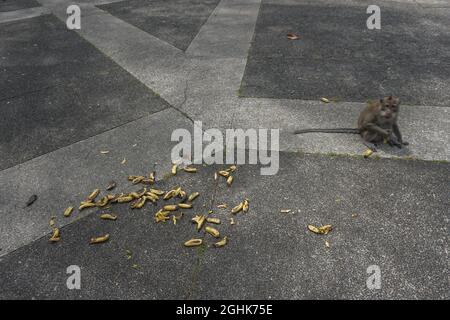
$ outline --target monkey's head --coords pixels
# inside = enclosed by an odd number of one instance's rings
[[[395,118],[397,115],[399,110],[400,100],[399,98],[391,96],[380,99],[380,103],[381,107],[380,113],[381,117],[385,118],[386,119]]]

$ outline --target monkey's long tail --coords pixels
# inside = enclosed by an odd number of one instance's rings
[[[337,128],[333,129],[311,129],[297,130],[292,133],[297,134],[299,134],[316,132],[325,133],[340,133],[355,134],[359,134],[360,132],[360,130],[356,128]]]

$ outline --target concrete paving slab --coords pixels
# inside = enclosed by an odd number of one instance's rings
[[[0,192],[2,196],[0,200],[0,253],[1,256],[45,235],[48,231],[48,222],[51,216],[59,216],[69,204],[76,206],[88,193],[97,188],[104,189],[112,179],[119,185],[117,192],[123,190],[128,175],[145,174],[155,169],[159,177],[170,170],[171,156],[170,149],[177,143],[170,140],[173,130],[180,128],[192,129],[192,123],[171,108],[143,118],[47,154],[0,172]],[[39,198],[31,207],[25,208],[25,204],[32,194],[36,194]],[[86,211],[81,211],[80,215],[76,214],[71,218],[60,222],[64,225],[86,215]],[[101,151],[110,151],[102,155]]]
[[[448,299],[448,253],[447,178],[450,168],[448,164],[434,164],[420,161],[362,160],[340,157],[308,156],[282,153],[280,158],[281,168],[276,176],[260,176],[259,166],[238,166],[232,188],[227,187],[223,178],[215,185],[212,172],[224,166],[201,167],[198,173],[178,175],[160,183],[164,186],[182,185],[188,190],[197,190],[201,192],[196,213],[214,209],[212,216],[220,218],[223,222],[216,227],[229,238],[229,244],[221,250],[210,246],[216,241],[208,235],[203,237],[209,246],[203,250],[187,249],[179,245],[187,238],[196,234],[188,219],[181,220],[177,225],[155,225],[150,220],[150,211],[134,212],[122,206],[113,209],[120,216],[116,222],[110,223],[98,220],[98,213],[93,213],[62,229],[63,241],[52,246],[45,237],[1,258],[3,298],[124,298],[145,299],[152,298],[171,299],[175,298],[236,299],[361,298]],[[82,267],[82,290],[67,291],[65,269],[73,263]],[[368,265],[379,265],[382,273],[382,289],[371,291],[366,286]],[[226,203],[231,207],[245,197],[250,198],[250,212],[234,216],[228,211],[215,208],[218,204]],[[310,233],[305,227],[309,224],[319,225],[328,223],[335,228],[330,234],[322,236]],[[103,232],[111,233],[111,242],[100,246],[88,246],[86,239]],[[126,259],[125,250],[133,252],[131,261]],[[279,209],[291,209],[292,213],[280,214]],[[236,224],[230,225],[229,217],[234,217]],[[325,240],[329,241],[330,248],[325,247]]]
[[[88,4],[83,4],[82,12],[83,18],[82,28],[78,31],[81,36],[143,83],[161,96],[173,106],[181,104],[184,99],[183,89],[186,82],[186,73],[183,67],[185,60],[184,52],[161,40],[115,17],[103,10]],[[66,8],[72,2],[68,0],[39,0],[43,5],[48,8],[63,22],[66,18]]]
[[[0,104],[3,111],[3,116],[0,121],[1,132],[0,145],[2,156],[0,168],[6,168],[97,134],[169,107],[164,101],[80,37],[75,33],[67,30],[64,24],[51,15],[47,15],[18,22],[3,24],[0,33],[2,43],[0,67],[3,71],[0,76],[0,81],[7,86],[1,93]]]
[[[215,86],[209,86],[201,81],[191,82],[188,88],[188,98],[182,108],[191,118],[202,122],[204,129],[215,128],[222,130],[237,128],[242,129],[280,129],[280,142],[279,146],[281,151],[330,154],[334,153],[361,156],[366,148],[361,142],[359,135],[347,134],[334,134],[312,133],[297,135],[292,134],[295,130],[310,128],[350,128],[355,127],[358,114],[365,107],[365,103],[341,102],[327,104],[319,101],[266,99],[256,98],[226,98],[226,91],[233,92],[233,85],[227,86],[228,82],[218,76],[219,81],[223,81],[223,90],[214,90]],[[381,146],[376,156],[391,158],[396,157],[402,157],[436,161],[450,161],[450,115],[447,108],[426,106],[414,106],[402,105],[400,113],[399,124],[406,141],[410,142],[409,146],[402,149]],[[204,90],[208,94],[199,99],[195,99]],[[205,70],[200,67],[197,71]]]
[[[248,108],[248,112],[235,117],[233,125],[238,128],[250,128],[254,127],[269,128],[280,128],[280,149],[286,151],[313,153],[335,153],[360,156],[365,149],[358,135],[309,133],[310,134],[293,135],[292,132],[298,129],[319,128],[356,127],[357,116],[365,104],[344,102],[327,104],[316,101],[283,100],[279,101],[268,99],[243,99],[243,106]],[[447,108],[437,108],[431,107],[402,105],[400,113],[399,124],[406,141],[410,142],[410,145],[402,149],[381,146],[377,155],[383,157],[407,157],[426,160],[450,161],[449,135],[450,115]]]
[[[316,156],[301,156],[281,154],[281,168],[277,176],[260,176],[257,167],[238,167],[232,190],[221,184],[214,202],[235,205],[245,197],[250,198],[250,211],[246,214],[239,214],[234,217],[237,224],[220,226],[220,230],[229,236],[229,246],[206,253],[201,265],[198,281],[199,298],[204,299],[448,299],[448,203],[447,199],[449,164],[433,164],[416,161],[407,162],[391,160],[370,161]],[[366,287],[367,269],[371,265],[379,265],[382,277],[381,290],[370,290]],[[314,235],[306,229],[308,224],[318,225],[331,224],[335,228],[327,235]],[[218,217],[224,220],[231,216],[230,212],[217,210]],[[281,214],[280,209],[291,209],[289,214]],[[325,239],[329,242],[330,248],[325,247]]]
[[[40,5],[37,1],[33,0],[3,0],[1,1],[0,2],[0,12],[4,12],[20,10],[22,9],[35,7],[39,7]]]
[[[158,206],[146,205],[142,210],[131,210],[128,204],[114,205],[108,210],[91,210],[89,215],[61,228],[61,242],[51,245],[46,236],[5,256],[0,259],[0,269],[3,275],[0,284],[4,289],[0,295],[1,299],[125,299],[180,299],[193,298],[196,293],[193,284],[197,275],[199,262],[203,258],[203,248],[185,248],[182,243],[194,237],[204,237],[195,230],[190,220],[194,215],[201,212],[205,213],[210,209],[215,181],[209,170],[201,174],[201,180],[195,174],[180,172],[176,175],[159,181],[155,186],[166,191],[180,185],[188,193],[195,191],[200,192],[200,196],[193,202],[195,210],[184,210],[184,215],[175,226],[171,220],[165,223],[155,224],[152,216],[163,204],[174,203],[174,201],[160,201]],[[81,290],[68,290],[66,286],[66,268],[71,265],[81,266]],[[106,233],[110,234],[110,242],[97,246],[89,246],[89,238]],[[115,214],[119,217],[115,222],[99,220],[100,213],[107,211]],[[63,218],[58,214],[57,224],[61,223]],[[127,259],[127,251],[131,251],[131,258]],[[141,187],[135,186],[130,190],[137,190]],[[203,167],[199,165],[199,170],[203,172]]]
[[[186,249],[182,244],[196,234],[193,225],[186,219],[173,226],[172,221],[155,225],[152,215],[157,210],[152,206],[136,211],[130,210],[127,204],[111,211],[119,217],[116,221],[106,221],[99,218],[100,213],[93,213],[83,219],[61,229],[62,242],[50,244],[47,236],[0,259],[1,278],[0,283],[2,289],[0,299],[184,299],[190,297],[192,280],[200,253],[195,249]],[[66,285],[67,277],[66,268],[74,264],[81,268],[81,290],[69,290]],[[89,245],[89,238],[110,234],[110,242],[100,245]]]
[[[220,0],[197,0],[193,1],[179,0],[161,1],[131,0],[102,5],[99,8],[106,11],[124,21],[165,41],[182,50],[186,50],[192,40],[198,32],[200,28],[205,22]]]
[[[246,58],[252,37],[260,6],[261,0],[249,0],[245,1],[229,0],[221,1],[209,18],[199,31],[186,52],[189,58],[206,58],[219,60],[232,58],[241,59]]]
[[[367,3],[340,1],[299,2],[295,5],[288,0],[288,4],[276,2],[263,2],[247,64],[241,90],[243,96],[275,98],[291,98],[316,100],[322,97],[336,97],[345,101],[365,101],[371,97],[377,97],[392,94],[402,97],[405,103],[413,105],[428,105],[449,106],[448,85],[450,41],[450,24],[445,15],[422,10],[416,4],[400,3],[385,1],[378,4],[382,9],[382,30],[368,30],[366,26],[366,13]],[[286,35],[289,31],[300,35],[300,39],[296,41],[287,40]]]

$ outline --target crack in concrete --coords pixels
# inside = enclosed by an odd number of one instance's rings
[[[171,108],[175,109],[177,111],[191,122],[194,124],[195,123],[194,121],[187,113],[182,110],[182,108],[185,104],[188,98],[187,91],[188,93],[189,87],[189,77],[192,71],[193,70],[189,70],[185,80],[185,83],[183,91],[183,100],[178,106],[172,105],[171,104]]]
[[[195,299],[195,294],[198,288],[198,282],[201,269],[202,265],[202,260],[203,256],[209,249],[204,243],[197,251],[197,260],[194,266],[192,275],[191,280],[191,286],[188,291],[186,299]],[[209,210],[213,210],[216,197],[219,180],[213,180],[213,191],[211,197]],[[207,234],[203,232],[202,239],[204,239]],[[210,213],[205,213],[208,215]]]

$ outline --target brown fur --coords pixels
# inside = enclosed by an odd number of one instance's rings
[[[397,123],[400,101],[398,97],[389,96],[372,103],[369,103],[361,112],[358,119],[358,128],[311,129],[297,130],[293,134],[299,134],[313,132],[338,133],[355,133],[360,134],[363,140],[364,144],[376,152],[376,144],[386,141],[392,146],[394,145],[400,148],[408,143],[402,140],[402,136]]]
[[[385,140],[393,145],[401,146],[408,143],[402,142],[402,137],[397,123],[400,101],[397,97],[388,96],[374,103],[369,103],[367,107],[362,110],[358,119],[358,128],[364,141],[371,143],[379,143]]]

